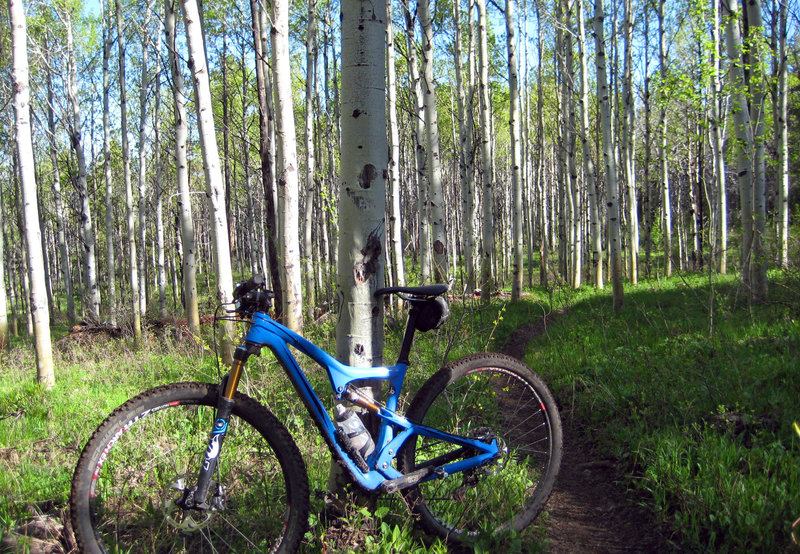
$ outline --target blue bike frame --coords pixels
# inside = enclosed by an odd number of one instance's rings
[[[248,332],[235,357],[243,362],[253,350],[265,346],[271,349],[282,364],[317,424],[361,486],[369,490],[375,490],[388,480],[400,478],[404,475],[392,466],[393,459],[406,440],[415,435],[425,436],[459,445],[477,453],[473,456],[441,465],[415,482],[421,482],[476,467],[490,460],[499,453],[496,439],[488,442],[455,435],[414,423],[395,412],[407,370],[406,362],[389,367],[358,368],[344,365],[309,341],[274,320],[267,313],[255,312]],[[334,392],[338,400],[348,400],[365,407],[380,418],[380,427],[375,451],[367,457],[368,472],[361,471],[336,439],[336,426],[288,347],[290,346],[307,355],[327,371]],[[384,406],[378,406],[348,386],[356,381],[365,379],[388,380],[390,386],[389,395]]]

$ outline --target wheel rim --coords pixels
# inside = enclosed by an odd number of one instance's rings
[[[424,511],[452,536],[475,537],[485,533],[495,535],[509,529],[519,530],[529,523],[528,513],[537,499],[537,488],[547,472],[552,456],[551,424],[542,400],[534,388],[516,374],[503,368],[483,367],[468,372],[450,384],[438,394],[426,411],[423,424],[456,434],[471,437],[487,437],[497,440],[501,452],[491,462],[461,474],[424,483],[418,487],[421,502],[417,509]],[[416,465],[452,450],[454,445],[418,436],[414,460]]]
[[[209,493],[210,511],[182,510],[178,503],[188,487],[193,485],[205,451],[208,433],[214,414],[214,408],[190,402],[173,402],[143,411],[118,428],[94,464],[89,504],[90,516],[100,547],[108,552],[210,552],[273,551],[279,545],[287,527],[289,502],[286,485],[278,460],[267,442],[254,428],[238,417],[232,417],[224,446],[227,456],[222,456]]]

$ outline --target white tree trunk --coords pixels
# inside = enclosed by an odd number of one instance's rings
[[[56,221],[56,234],[60,266],[61,277],[67,302],[67,314],[70,325],[74,325],[76,318],[74,295],[69,256],[65,233],[65,210],[62,198],[60,175],[58,164],[58,150],[56,140],[56,127],[54,109],[54,100],[52,77],[52,71],[48,69],[47,75],[48,97],[48,132],[50,160],[53,167],[53,187]]]
[[[81,235],[83,251],[85,277],[84,284],[86,292],[86,315],[90,320],[99,321],[100,315],[100,293],[97,280],[97,268],[95,252],[95,238],[92,224],[91,209],[87,183],[87,173],[85,155],[83,150],[81,126],[81,113],[78,99],[77,74],[77,63],[75,59],[75,52],[72,29],[71,15],[68,9],[65,15],[68,61],[68,74],[67,95],[72,112],[69,132],[72,146],[75,153],[78,166],[77,187],[81,205]]]
[[[493,170],[491,132],[491,110],[489,94],[488,69],[489,62],[488,55],[487,19],[486,8],[484,0],[475,0],[478,7],[479,72],[480,127],[481,135],[482,189],[483,193],[482,204],[482,229],[481,278],[482,300],[487,303],[494,289],[493,268],[494,242],[494,215]]]
[[[511,141],[511,170],[513,213],[513,237],[512,241],[513,257],[512,291],[511,296],[512,301],[519,300],[522,293],[524,273],[523,256],[523,229],[522,180],[521,169],[522,161],[520,127],[519,92],[515,37],[515,19],[516,5],[514,0],[506,0],[505,7],[506,38],[508,65],[510,103],[509,110],[509,122]]]
[[[628,225],[628,257],[629,269],[628,273],[632,284],[638,284],[639,225],[638,220],[638,209],[636,192],[635,153],[635,113],[633,83],[633,29],[634,23],[633,4],[632,0],[625,0],[624,5],[625,14],[624,19],[624,76],[623,80],[624,96],[623,130],[622,137],[622,152],[627,196],[626,202]]]
[[[146,190],[147,165],[146,146],[146,129],[148,86],[151,77],[148,70],[150,35],[150,23],[152,11],[152,1],[148,0],[144,16],[141,58],[141,76],[139,106],[139,133],[138,156],[139,161],[138,172],[138,204],[137,208],[139,227],[139,233],[138,262],[140,283],[139,288],[139,296],[140,312],[145,315],[147,308],[147,259],[146,226],[147,205]]]
[[[613,295],[614,309],[618,310],[622,308],[624,299],[623,294],[620,229],[619,190],[618,186],[616,162],[611,134],[612,130],[611,112],[606,67],[605,45],[603,24],[604,20],[603,0],[596,0],[595,5],[594,24],[596,48],[596,58],[598,85],[598,95],[602,126],[602,133],[603,153],[607,191],[607,197],[609,236],[608,252]]]
[[[431,161],[426,150],[424,105],[423,94],[417,60],[417,48],[414,27],[414,17],[410,10],[409,6],[405,3],[404,8],[406,23],[406,34],[408,58],[408,65],[410,76],[413,101],[413,112],[412,117],[415,127],[415,153],[417,194],[418,236],[420,267],[420,283],[428,283],[431,277],[432,263],[428,207],[429,179],[430,173],[427,168]]]
[[[165,32],[173,87],[175,130],[175,146],[174,150],[182,253],[182,286],[184,310],[190,332],[198,335],[200,329],[196,275],[196,250],[188,175],[187,154],[187,138],[188,134],[185,92],[183,74],[178,66],[175,42],[175,0],[165,0]]]
[[[232,275],[228,236],[228,228],[225,207],[225,193],[213,118],[213,110],[208,71],[198,8],[196,0],[183,0],[182,4],[192,71],[197,104],[199,131],[207,187],[206,192],[209,202],[210,222],[213,235],[214,270],[217,278],[217,302],[224,303],[232,301]],[[222,353],[223,360],[227,365],[232,361],[233,347],[233,324],[226,324],[223,340]]]
[[[716,201],[715,210],[717,214],[716,226],[718,231],[718,236],[712,243],[713,255],[716,259],[717,269],[724,275],[727,271],[727,202],[725,168],[723,120],[722,105],[722,88],[720,78],[720,37],[719,28],[720,22],[718,2],[713,2],[712,40],[711,111],[711,145],[714,164],[714,189],[716,193]]]
[[[284,324],[297,332],[302,332],[303,326],[302,299],[302,285],[299,240],[299,189],[296,147],[296,137],[291,90],[291,73],[289,51],[289,0],[273,0],[272,55],[275,90],[277,151],[277,172],[279,195],[282,200],[279,217],[281,242],[281,259],[284,281]]]
[[[662,212],[663,240],[666,276],[670,276],[672,272],[672,219],[668,164],[668,147],[666,107],[663,103],[660,112],[659,166],[662,195]],[[665,43],[665,18],[664,14],[665,0],[659,0],[658,10],[659,30],[659,59],[662,84],[666,81],[667,73]]]
[[[139,283],[137,263],[135,219],[130,164],[130,148],[128,136],[127,110],[126,71],[126,44],[122,14],[121,0],[116,0],[116,15],[117,39],[119,51],[119,66],[120,100],[122,146],[126,207],[128,256],[129,264],[129,277],[131,288],[132,323],[135,341],[138,345],[141,341],[141,314],[139,298]]]
[[[108,295],[107,301],[109,322],[112,326],[117,326],[117,315],[116,306],[117,302],[116,285],[116,256],[114,238],[117,230],[113,210],[113,187],[111,165],[111,141],[110,118],[110,73],[109,68],[112,42],[110,36],[111,15],[103,13],[103,142],[104,164],[105,207],[106,255]]]
[[[314,122],[314,100],[316,93],[316,31],[317,23],[316,4],[315,0],[308,0],[308,14],[306,46],[305,126],[306,160],[305,191],[306,189],[303,246],[303,266],[305,286],[306,314],[309,321],[313,321],[314,311],[316,306],[312,234],[313,224],[314,202],[316,194],[315,179]]]
[[[444,216],[444,200],[442,186],[442,173],[438,124],[438,116],[433,71],[434,60],[433,25],[429,0],[418,0],[417,5],[422,36],[423,99],[426,149],[428,160],[426,167],[428,173],[430,218],[433,256],[433,280],[444,284],[450,281],[448,255],[448,242]]]
[[[392,262],[392,281],[395,286],[405,286],[404,251],[403,247],[400,178],[400,144],[399,129],[397,117],[397,99],[395,57],[394,50],[394,28],[391,15],[391,0],[387,0],[386,36],[387,44],[387,104],[390,148],[389,153],[388,167],[390,176],[390,193],[391,201],[390,224],[390,235]],[[401,305],[402,299],[396,298],[397,306]]]
[[[789,235],[789,156],[788,145],[788,101],[787,68],[788,64],[787,55],[787,36],[788,0],[779,0],[779,32],[777,95],[777,105],[775,121],[776,133],[776,143],[778,154],[777,178],[778,198],[778,238],[779,260],[781,267],[787,267],[789,263],[788,239]]]
[[[45,271],[38,211],[34,159],[30,118],[30,99],[27,52],[27,31],[24,9],[20,0],[8,0],[10,15],[12,47],[12,74],[14,93],[15,133],[21,178],[28,263],[28,273],[30,281],[30,311],[32,316],[37,364],[37,375],[39,383],[46,389],[52,388],[55,383],[49,322],[49,315],[45,279]]]
[[[340,311],[337,327],[337,357],[343,363],[364,367],[383,364],[383,303],[376,300],[372,294],[384,284],[385,180],[387,169],[387,146],[384,90],[385,84],[385,49],[386,3],[361,0],[343,0],[342,5],[342,89],[341,93],[342,133],[339,218],[348,224],[340,226],[337,283]]]
[[[591,260],[595,286],[599,289],[604,289],[602,238],[602,222],[600,218],[599,201],[599,194],[590,140],[591,132],[589,120],[588,89],[588,58],[585,35],[586,31],[583,0],[580,0],[578,6],[578,35],[580,55],[581,90],[580,94],[581,112],[581,136],[584,171],[584,177],[588,193],[590,238],[591,244]]]

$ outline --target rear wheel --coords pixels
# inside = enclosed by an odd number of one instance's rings
[[[184,494],[194,483],[206,450],[218,396],[218,386],[206,383],[177,383],[150,390],[126,402],[106,419],[90,439],[80,458],[73,479],[70,501],[72,522],[81,552],[291,552],[297,549],[306,529],[309,507],[307,475],[300,453],[285,427],[264,407],[245,395],[237,394],[218,464],[207,498],[208,510],[183,509],[178,506]]]
[[[501,354],[476,354],[453,362],[432,376],[419,391],[406,414],[411,421],[457,435],[497,442],[501,451],[493,460],[474,469],[431,480],[402,492],[425,530],[451,542],[470,543],[484,537],[522,531],[538,515],[551,492],[560,466],[562,442],[561,422],[554,399],[542,380],[520,361]],[[418,436],[407,441],[399,455],[399,469],[407,474],[427,461],[458,449],[458,445],[426,437]],[[475,455],[465,452],[464,457]]]

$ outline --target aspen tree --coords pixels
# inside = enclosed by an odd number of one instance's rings
[[[439,134],[439,125],[433,71],[434,58],[433,25],[429,0],[418,0],[417,5],[422,36],[423,99],[424,111],[425,137],[427,160],[426,168],[428,173],[430,218],[432,241],[433,280],[440,283],[449,281],[448,242],[443,207],[442,173]]]
[[[138,171],[138,199],[137,210],[139,226],[138,231],[139,248],[137,250],[140,282],[139,287],[139,298],[140,312],[144,315],[147,309],[147,246],[146,241],[147,217],[146,179],[147,175],[146,136],[148,85],[150,80],[149,69],[150,24],[152,12],[152,0],[148,0],[145,9],[141,48],[141,79],[139,93],[139,129],[138,158],[139,162]]]
[[[579,0],[578,7],[578,30],[577,37],[579,41],[580,57],[581,89],[580,93],[581,115],[581,138],[585,179],[589,204],[589,219],[591,250],[591,261],[595,287],[599,289],[604,289],[602,238],[602,224],[599,207],[600,199],[590,140],[590,131],[588,97],[588,58],[586,41],[585,37],[586,33],[584,7],[583,0]]]
[[[665,266],[665,274],[669,277],[672,273],[672,217],[668,161],[667,113],[665,100],[662,99],[660,110],[659,143],[659,176],[661,184],[662,200],[662,217]],[[665,42],[665,0],[658,0],[659,63],[660,67],[662,94],[666,83],[667,74]]]
[[[339,216],[344,223],[340,227],[337,284],[339,315],[336,327],[336,355],[340,362],[357,367],[381,366],[383,362],[383,301],[374,297],[374,292],[384,284],[385,204],[385,181],[388,169],[385,102],[386,64],[385,57],[386,3],[361,0],[342,0],[341,103],[341,138],[342,142],[340,171]],[[336,488],[338,464],[334,464],[329,481],[329,489]],[[377,396],[381,388],[375,386],[372,393]]]
[[[511,180],[512,184],[513,236],[512,244],[513,252],[513,267],[511,300],[515,301],[521,298],[524,277],[523,252],[524,243],[523,239],[522,170],[521,172],[522,161],[520,127],[519,91],[515,37],[515,20],[516,4],[514,0],[506,0],[505,7],[506,39],[507,46],[510,104],[509,109],[509,122],[511,141]]]
[[[52,71],[48,63],[47,80],[48,103],[47,108],[49,151],[51,163],[53,167],[53,187],[56,221],[56,233],[62,283],[64,287],[64,293],[67,298],[67,314],[70,325],[75,325],[76,317],[73,287],[65,229],[66,228],[64,203],[62,198],[60,173],[56,140],[56,127],[54,109],[54,97],[52,77]]]
[[[312,236],[314,201],[316,195],[315,178],[314,121],[314,98],[316,90],[316,43],[317,23],[316,0],[308,0],[308,13],[306,43],[306,63],[305,112],[305,147],[306,160],[305,193],[306,191],[303,243],[303,266],[305,286],[306,316],[312,322],[316,303]]]
[[[614,308],[618,310],[622,308],[624,300],[623,294],[620,227],[619,192],[616,162],[611,134],[612,126],[607,74],[604,32],[604,13],[603,0],[595,0],[594,27],[596,50],[597,83],[602,129],[603,155],[607,193],[609,236],[608,251]]]
[[[112,41],[110,28],[111,24],[111,14],[105,12],[105,4],[102,4],[103,30],[103,147],[105,198],[105,210],[106,256],[108,296],[107,300],[109,323],[115,327],[117,323],[116,261],[116,255],[114,241],[116,230],[113,212],[113,185],[111,167],[110,93],[110,62]]]
[[[126,68],[126,44],[122,14],[121,0],[116,0],[116,22],[117,32],[120,96],[121,129],[123,166],[127,223],[127,238],[129,269],[129,278],[131,289],[132,323],[135,341],[137,345],[141,343],[142,334],[141,319],[141,312],[139,298],[138,258],[137,256],[134,205],[131,179],[130,150],[128,135],[127,112]]]
[[[624,0],[624,19],[623,34],[624,42],[623,109],[622,154],[626,187],[626,203],[628,224],[627,228],[628,234],[627,238],[629,274],[632,284],[638,283],[639,229],[638,214],[638,207],[636,191],[636,176],[634,164],[635,156],[634,150],[635,140],[635,113],[633,83],[633,31],[634,23],[633,4],[632,0]]]
[[[224,186],[215,131],[209,77],[198,7],[196,0],[183,0],[182,5],[190,58],[189,64],[192,69],[199,127],[200,142],[203,153],[203,162],[206,181],[206,192],[209,202],[209,213],[213,243],[213,252],[214,272],[217,278],[217,302],[224,303],[232,301],[232,276],[224,198]],[[226,322],[222,344],[222,361],[227,364],[231,363],[233,352],[232,338],[233,326]]]
[[[25,233],[28,263],[28,274],[30,281],[30,311],[32,318],[37,366],[38,383],[45,389],[51,389],[55,384],[45,278],[45,270],[40,227],[30,115],[30,98],[27,47],[27,29],[24,10],[21,0],[8,0],[10,16],[12,51],[12,74],[14,95],[13,100],[15,120],[15,137],[22,189],[22,200],[24,207]]]
[[[479,106],[481,135],[482,189],[483,193],[482,204],[482,237],[483,243],[481,255],[481,277],[482,301],[488,303],[494,288],[493,270],[494,242],[494,209],[493,175],[491,121],[491,111],[489,95],[488,68],[489,63],[488,56],[487,19],[485,0],[475,0],[478,7],[479,77]]]
[[[388,166],[390,178],[390,188],[391,208],[389,220],[390,224],[391,262],[392,283],[396,286],[405,286],[404,251],[403,247],[402,226],[403,220],[401,210],[401,187],[399,163],[400,159],[400,146],[399,127],[397,117],[397,95],[394,38],[394,29],[391,6],[393,0],[387,0],[386,34],[387,48],[387,103],[389,134],[389,154]],[[398,307],[402,301],[398,296],[396,300]]]
[[[260,8],[257,0],[250,0],[256,68],[257,90],[259,106],[259,127],[260,137],[259,150],[261,166],[264,204],[267,233],[266,242],[272,289],[275,295],[274,303],[278,312],[282,311],[283,297],[282,279],[277,244],[277,233],[275,201],[275,189],[273,165],[273,134],[271,126],[271,99],[272,93],[267,65],[267,47],[266,12],[265,8]]]
[[[415,149],[418,221],[418,249],[420,260],[420,283],[427,283],[431,279],[432,265],[432,259],[430,237],[429,201],[428,201],[430,173],[427,166],[431,163],[426,142],[423,91],[417,61],[417,49],[415,35],[414,17],[408,5],[408,0],[404,0],[404,11],[406,23],[406,32],[408,64],[410,74],[413,103],[413,113],[412,117],[415,131]]]
[[[716,259],[718,271],[722,274],[727,273],[727,201],[723,129],[724,123],[724,116],[722,107],[723,99],[722,87],[720,77],[720,36],[719,27],[720,23],[719,2],[713,1],[711,30],[712,36],[712,58],[711,62],[712,72],[710,81],[711,87],[711,144],[714,172],[714,187],[716,195],[716,204],[718,237],[712,244],[712,254]]]
[[[776,114],[774,118],[776,149],[778,154],[777,177],[778,199],[778,238],[779,262],[782,267],[787,267],[789,263],[788,241],[789,235],[789,160],[788,137],[788,92],[787,75],[788,71],[787,46],[787,36],[788,0],[778,0],[779,6],[779,16],[778,30],[779,38],[777,66],[778,75],[776,85]]]
[[[186,102],[183,74],[178,65],[175,38],[175,0],[165,0],[165,16],[164,23],[169,62],[172,78],[172,87],[174,103],[175,137],[174,155],[175,159],[181,244],[182,250],[182,285],[184,311],[189,331],[195,335],[199,334],[200,329],[197,286],[196,281],[196,248],[188,174],[187,147],[188,127],[187,123]]]
[[[71,110],[69,129],[70,140],[78,165],[77,186],[81,207],[81,225],[82,256],[84,263],[84,285],[86,292],[86,316],[93,321],[99,321],[100,315],[100,294],[97,278],[97,266],[95,252],[95,237],[93,227],[87,179],[86,159],[83,147],[81,125],[81,111],[78,97],[77,74],[77,64],[73,39],[71,10],[67,8],[64,15],[66,28],[68,64],[67,95]]]

